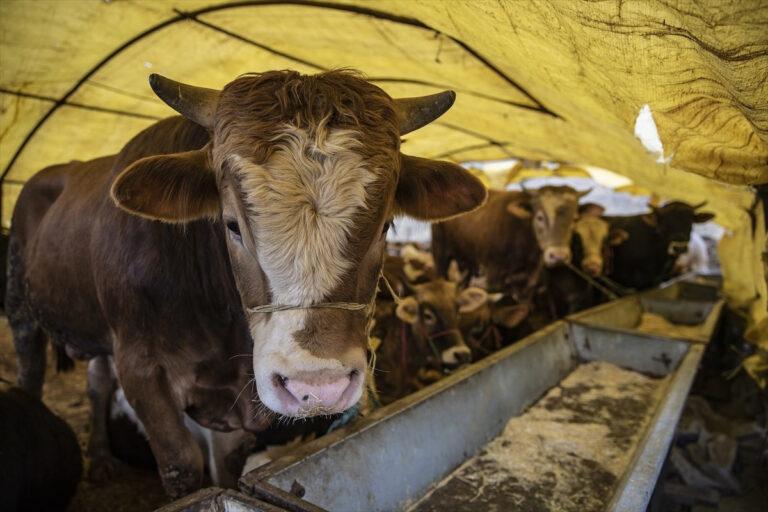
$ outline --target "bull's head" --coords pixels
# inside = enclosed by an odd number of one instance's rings
[[[579,217],[574,225],[575,243],[578,242],[581,261],[579,262],[584,271],[593,276],[597,276],[603,274],[605,263],[605,255],[609,246],[619,245],[625,241],[629,236],[627,232],[618,228],[612,228],[607,220],[603,219],[604,207],[590,203],[579,207]]]
[[[706,201],[694,206],[678,201],[673,201],[661,207],[651,206],[653,213],[643,216],[644,221],[657,229],[669,256],[677,257],[687,252],[690,235],[693,224],[706,222],[714,218],[714,214],[707,212],[696,212],[705,205]]]
[[[571,254],[570,243],[574,222],[576,218],[579,198],[589,193],[590,190],[579,192],[569,186],[545,186],[535,190],[524,189],[527,204],[512,202],[507,206],[508,213],[523,218],[532,217],[532,227],[542,253],[544,263],[548,268],[571,260]]]
[[[437,279],[426,283],[412,286],[412,294],[404,298],[397,306],[396,315],[402,321],[410,325],[415,339],[425,355],[427,366],[434,368],[452,368],[471,360],[471,351],[465,343],[459,325],[459,310],[475,307],[474,302],[466,290],[459,294],[456,283],[442,279]],[[484,290],[476,289],[484,294]]]
[[[186,118],[208,129],[212,141],[199,151],[149,157],[133,163],[114,180],[111,196],[121,208],[150,219],[178,224],[203,219],[220,224],[225,236],[232,269],[254,344],[253,367],[259,398],[272,411],[293,416],[340,412],[355,404],[362,394],[366,363],[367,328],[384,251],[386,233],[394,214],[405,214],[428,221],[448,218],[481,206],[487,194],[481,182],[457,165],[403,155],[399,150],[401,136],[436,119],[452,105],[455,95],[449,91],[426,97],[394,100],[377,87],[348,71],[334,71],[311,76],[284,71],[241,76],[220,91],[189,86],[153,74],[149,82],[158,96]]]

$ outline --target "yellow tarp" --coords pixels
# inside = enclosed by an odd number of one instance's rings
[[[553,160],[614,170],[665,197],[697,202],[706,199],[728,232],[722,244],[727,292],[732,305],[751,309],[754,322],[766,316],[766,287],[759,256],[765,245],[764,228],[753,229],[752,218],[764,225],[750,185],[768,183],[768,3],[761,0],[727,1],[504,1],[418,0],[287,2],[217,2],[210,0],[3,0],[0,4],[0,168],[4,173],[1,222],[7,227],[15,199],[24,181],[45,165],[114,152],[135,132],[172,112],[153,96],[145,80],[151,71],[201,86],[219,87],[242,72],[291,67],[307,73],[335,67],[357,67],[392,95],[412,96],[452,87],[459,95],[454,109],[430,127],[408,135],[403,150],[414,154],[462,161],[516,157]],[[643,105],[649,105],[664,149],[662,155],[649,153],[634,134],[635,121]]]

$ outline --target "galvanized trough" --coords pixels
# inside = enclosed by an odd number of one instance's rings
[[[374,511],[405,510],[436,510],[450,508],[443,502],[429,503],[434,495],[450,500],[458,478],[449,477],[428,500],[419,502],[439,482],[478,452],[483,455],[511,418],[519,417],[579,366],[598,361],[660,378],[654,398],[648,401],[647,421],[638,425],[621,468],[601,487],[600,510],[645,510],[659,474],[706,343],[712,335],[722,306],[714,287],[701,283],[677,282],[663,289],[616,300],[554,323],[519,342],[461,370],[427,388],[376,411],[353,424],[300,447],[293,452],[245,475],[240,482],[240,491],[291,510]],[[688,323],[700,320],[691,339],[640,332],[636,328],[645,311]],[[504,509],[526,509],[513,501],[502,503]]]
[[[156,510],[156,512],[283,512],[285,509],[269,504],[254,498],[232,490],[227,490],[213,487],[201,490]]]

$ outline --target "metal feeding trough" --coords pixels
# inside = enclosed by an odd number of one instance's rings
[[[241,492],[288,510],[378,511],[393,510],[474,510],[495,507],[500,510],[644,510],[650,498],[707,341],[713,332],[721,306],[715,289],[679,281],[661,290],[620,299],[562,320],[414,394],[382,408],[348,426],[302,446],[280,458],[245,475],[240,482]],[[645,312],[680,321],[701,318],[694,337],[687,339],[643,332],[636,329]],[[177,508],[172,510],[219,510],[211,508]],[[227,510],[252,510],[247,508],[223,508]]]
[[[234,491],[222,489],[213,487],[201,490],[156,510],[156,512],[269,512],[280,512],[286,510]]]
[[[641,332],[669,338],[692,342],[707,343],[710,339],[719,317],[723,302],[720,298],[718,288],[710,281],[695,277],[694,281],[678,280],[664,287],[625,297],[590,309],[572,316],[567,319],[577,324],[605,327],[618,332],[636,333]]]

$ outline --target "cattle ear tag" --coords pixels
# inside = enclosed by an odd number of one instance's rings
[[[415,324],[418,319],[418,304],[415,298],[410,296],[401,300],[398,304],[396,310],[396,316],[402,321],[409,324]]]
[[[622,229],[616,229],[611,231],[609,239],[609,245],[614,246],[620,245],[629,239],[629,233]]]
[[[459,295],[457,299],[459,306],[459,313],[469,313],[474,311],[486,303],[488,299],[488,295],[486,291],[479,288],[471,287],[462,291]]]
[[[376,336],[370,336],[368,346],[370,351],[375,352],[373,353],[377,352],[382,342],[381,338],[380,338]]]
[[[525,208],[518,202],[509,202],[506,208],[509,213],[514,216],[523,219],[527,219],[531,217],[532,213]]]

